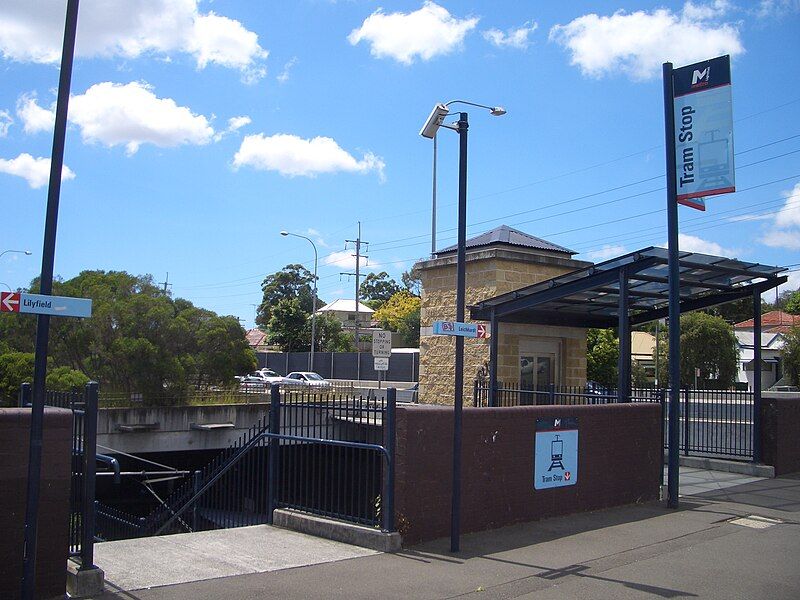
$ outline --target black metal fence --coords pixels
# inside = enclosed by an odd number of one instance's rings
[[[680,450],[687,456],[694,455],[749,460],[753,459],[754,422],[753,418],[754,394],[748,391],[685,388],[680,390]],[[618,402],[617,390],[594,385],[580,386],[558,386],[552,385],[537,389],[522,389],[514,385],[498,384],[495,405],[499,407],[534,405],[585,405],[614,403]],[[631,402],[659,402],[662,406],[662,427],[664,447],[668,447],[668,435],[666,403],[669,397],[669,389],[653,388],[632,388],[630,398]],[[488,382],[477,380],[474,384],[474,405],[478,407],[488,407],[490,402],[490,391]]]
[[[91,381],[84,389],[66,392],[46,391],[45,406],[68,409],[72,411],[73,423],[71,455],[70,504],[69,531],[69,557],[81,564],[81,568],[93,568],[95,516],[96,446],[98,398],[99,385]],[[19,406],[31,406],[31,384],[25,383],[20,387]]]
[[[270,392],[270,411],[203,469],[197,471],[169,495],[162,499],[158,508],[143,518],[97,503],[97,537],[107,540],[245,526],[271,522],[274,508],[284,507],[393,530],[394,409],[397,395],[393,392],[383,401],[309,388],[288,387],[284,392],[275,385]]]

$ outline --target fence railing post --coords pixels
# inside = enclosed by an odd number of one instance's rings
[[[199,491],[201,487],[202,483],[202,470],[195,470],[193,474],[193,495],[196,495]],[[200,500],[196,500],[192,508],[192,531],[196,532],[198,528],[197,524],[198,522],[197,505]]]
[[[384,446],[387,452],[387,467],[384,479],[384,497],[382,517],[382,523],[384,531],[391,532],[395,530],[395,457],[396,423],[395,417],[396,407],[396,388],[388,388],[387,393],[387,400],[384,414],[385,420],[383,424],[384,430]]]
[[[690,417],[689,413],[690,409],[690,394],[691,388],[685,386],[683,390],[684,392],[684,455],[689,456],[690,438]]]
[[[479,399],[479,380],[475,379],[473,383],[473,406],[476,407],[482,406],[482,402]],[[388,395],[387,398],[388,401]]]
[[[22,383],[20,387],[19,396],[19,407],[23,407],[27,406],[31,404],[31,383]]]
[[[83,451],[83,501],[81,511],[82,526],[81,553],[81,570],[96,568],[93,562],[94,555],[93,551],[95,532],[95,493],[96,471],[97,433],[98,407],[98,394],[99,386],[97,382],[92,381],[87,384],[85,389]]]
[[[550,382],[549,387],[549,404],[551,405],[555,405],[555,384]]]
[[[278,454],[280,450],[279,439],[272,436],[269,441],[268,468],[267,519],[267,524],[273,524],[273,512],[276,507],[277,486],[278,476]],[[269,432],[276,435],[280,435],[280,386],[276,385],[272,385],[270,391]]]

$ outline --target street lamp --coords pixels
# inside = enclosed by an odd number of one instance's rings
[[[466,223],[467,147],[468,113],[458,112],[459,119],[454,126],[442,123],[449,114],[449,105],[457,103],[464,104],[489,110],[494,117],[506,114],[506,110],[498,106],[494,107],[461,100],[454,100],[443,104],[439,103],[435,106],[421,130],[419,135],[433,140],[441,126],[458,132],[460,145],[459,156],[458,228],[457,261],[456,322],[463,322],[465,317],[465,265],[466,243]],[[451,514],[451,552],[459,552],[460,522],[461,448],[463,392],[464,338],[457,335],[455,342],[456,346],[455,361],[454,431],[453,442],[453,476]]]
[[[433,140],[432,192],[432,219],[431,252],[432,256],[436,251],[436,231],[437,209],[437,138],[436,134],[444,119],[447,115],[449,105],[456,103],[461,103],[489,110],[491,115],[496,116],[501,116],[507,113],[503,107],[497,106],[493,107],[461,100],[454,100],[443,104],[437,104],[434,108],[425,125],[420,133],[422,136]]]
[[[29,256],[33,253],[32,252],[28,250],[18,250],[10,249],[2,252],[0,252],[0,258],[7,253],[21,253],[27,255],[25,256]]]
[[[317,277],[318,255],[316,246],[312,240],[305,236],[281,230],[280,235],[285,237],[288,236],[293,236],[307,240],[312,246],[314,250],[315,259],[314,260],[314,284],[313,289],[312,312],[311,348],[309,359],[309,371],[314,371],[315,335],[315,323],[316,313],[317,291]]]

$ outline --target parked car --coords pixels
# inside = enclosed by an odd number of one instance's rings
[[[416,403],[418,400],[419,383],[415,383],[414,385],[408,388],[404,389],[398,389],[396,398],[398,402],[409,402]]]
[[[270,384],[261,377],[259,376],[255,376],[251,374],[241,378],[240,383],[240,389],[246,392],[260,393],[266,391]]]
[[[270,369],[264,368],[253,373],[252,375],[261,378],[266,382],[270,384],[281,384],[286,382],[286,378],[280,375],[276,372]]]
[[[285,383],[289,383],[297,385],[305,385],[320,388],[329,388],[332,386],[331,382],[325,379],[315,372],[290,372],[285,379]]]

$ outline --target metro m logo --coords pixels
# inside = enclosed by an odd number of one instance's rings
[[[692,78],[692,86],[703,85],[707,85],[709,81],[710,73],[710,66],[708,66],[702,70],[694,70]]]

